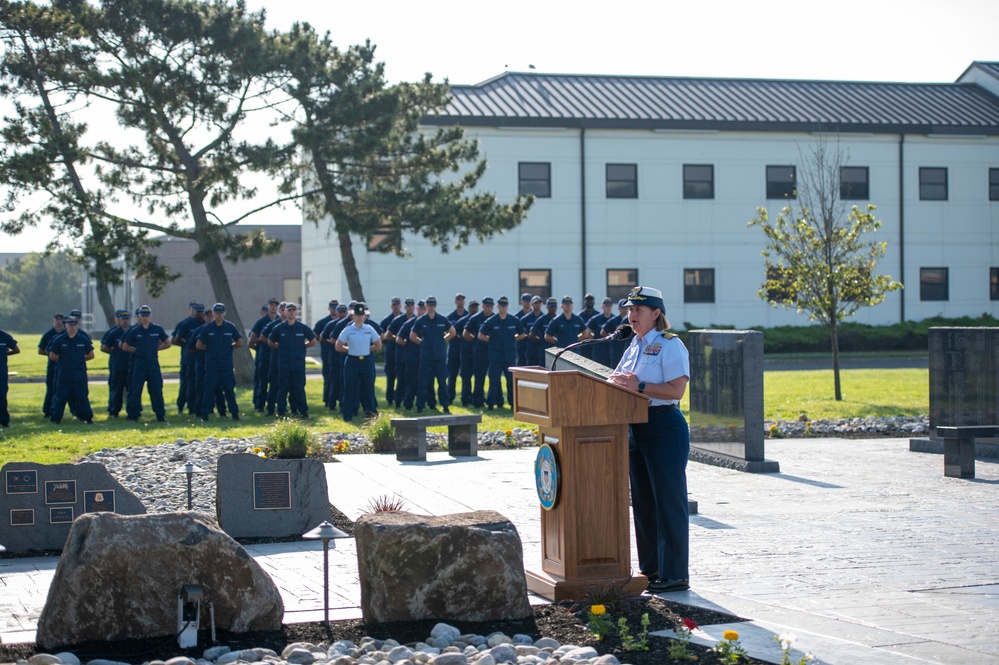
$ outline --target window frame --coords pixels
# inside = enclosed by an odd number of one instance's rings
[[[844,201],[851,200],[858,200],[863,201],[870,200],[870,180],[869,167],[863,166],[841,166],[839,176],[839,198]],[[852,182],[844,183],[843,172],[848,171],[863,172],[863,180],[862,185]],[[862,192],[855,194],[849,190],[854,187],[863,187]]]
[[[683,164],[682,170],[683,182],[683,199],[688,200],[713,200],[715,197],[715,185],[714,164]],[[688,176],[688,169],[708,169],[709,179],[707,180],[694,178]],[[697,195],[696,190],[698,186],[702,187],[706,184],[707,188],[707,195]]]
[[[999,267],[990,267],[990,280],[989,284],[990,296],[990,301],[995,301],[999,300]]]
[[[552,296],[552,269],[548,268],[536,268],[526,269],[522,268],[518,270],[518,288],[516,293],[528,293],[539,296],[544,300]],[[536,273],[544,276],[544,285],[540,287],[532,283],[526,278],[528,273]]]
[[[920,267],[920,302],[949,302],[949,269],[946,267]],[[930,275],[934,271],[939,271],[943,279],[937,284],[927,281],[926,277]]]
[[[716,302],[715,275],[715,268],[683,268],[684,304],[713,304]],[[688,283],[688,277],[709,277],[709,283],[704,283],[694,284]]]
[[[606,198],[611,199],[637,199],[639,195],[638,188],[638,163],[605,163],[605,190]],[[626,166],[632,170],[632,178],[611,178],[611,169],[621,168]],[[625,186],[625,191],[612,191],[612,185],[616,188],[620,186]]]
[[[552,194],[551,169],[551,162],[518,162],[518,195],[523,196],[528,195],[532,195],[538,198],[551,198]],[[543,178],[535,177],[525,177],[524,171],[526,167],[544,167],[547,175]],[[529,189],[525,189],[525,184],[529,185],[532,183],[543,183],[544,194],[537,191],[529,191]]]
[[[792,164],[785,165],[766,165],[766,200],[794,200],[797,198],[796,193],[797,184],[796,171],[796,166]],[[789,181],[772,179],[772,171],[775,176],[778,169],[790,170],[790,178]]]
[[[989,201],[999,201],[999,168],[993,168],[989,167]]]
[[[947,167],[919,167],[919,200],[924,201],[949,201],[949,176]],[[943,182],[924,182],[924,176],[928,176],[933,173],[942,173],[943,177]],[[931,195],[933,190],[930,188],[938,188],[942,187],[942,196],[938,195]]]
[[[639,285],[639,268],[607,268],[605,274],[606,296],[611,298],[615,304],[622,298],[627,298],[633,288]],[[625,275],[622,275],[623,279],[612,279],[612,275],[616,275],[619,273],[629,273]]]

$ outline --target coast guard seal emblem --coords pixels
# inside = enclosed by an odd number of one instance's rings
[[[557,459],[554,451],[549,444],[543,444],[539,449],[535,463],[535,472],[537,492],[543,510],[550,510],[557,504],[560,475]]]

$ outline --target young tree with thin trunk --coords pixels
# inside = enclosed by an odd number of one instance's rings
[[[841,168],[846,165],[846,155],[838,146],[832,151],[825,141],[819,141],[802,160],[805,165],[797,175],[794,203],[784,206],[772,222],[765,207],[757,207],[757,216],[748,223],[750,227],[759,226],[768,242],[762,253],[766,271],[766,279],[757,296],[775,306],[791,307],[829,328],[834,377],[835,400],[842,400],[839,360],[838,325],[862,307],[874,306],[884,301],[887,294],[902,287],[889,276],[876,273],[876,264],[886,253],[887,243],[869,240],[882,223],[874,217],[875,206],[869,204],[862,209],[855,204],[848,208],[841,196]]]

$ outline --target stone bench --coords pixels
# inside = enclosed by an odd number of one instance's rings
[[[937,426],[936,435],[944,440],[944,473],[945,477],[966,478],[975,478],[975,438],[999,438],[999,426]]]
[[[448,426],[448,451],[451,456],[477,456],[477,428],[482,419],[482,415],[435,415],[406,418],[392,418],[390,422],[396,432],[396,458],[400,461],[425,461],[427,448],[426,437],[428,427]]]

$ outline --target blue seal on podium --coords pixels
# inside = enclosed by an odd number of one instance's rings
[[[541,505],[544,510],[551,510],[557,504],[560,476],[560,472],[555,452],[549,444],[543,444],[539,449],[535,463],[536,488]]]

